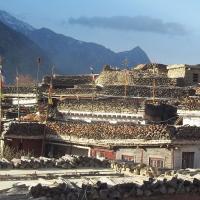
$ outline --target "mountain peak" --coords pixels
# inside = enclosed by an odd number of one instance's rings
[[[143,51],[143,49],[139,46],[137,46],[132,49],[132,50]]]
[[[7,12],[2,10],[0,10],[0,21],[12,29],[16,30],[15,31],[24,33],[25,35],[30,31],[32,31],[36,29],[30,25],[29,24],[22,21],[11,15]]]
[[[115,66],[122,67],[123,60],[127,58],[130,66],[142,63],[150,63],[149,59],[145,52],[138,46],[131,50],[118,53],[112,51],[101,45],[95,43],[80,41],[65,35],[57,33],[48,28],[44,28],[36,29],[24,22],[12,16],[4,11],[0,11],[0,20],[8,27],[12,29],[16,32],[21,33],[21,37],[25,36],[22,44],[22,40],[16,39],[16,34],[12,33],[12,44],[9,45],[9,49],[2,45],[2,49],[5,51],[12,52],[13,55],[17,54],[19,50],[14,50],[12,47],[14,42],[18,41],[20,47],[19,49],[25,46],[23,53],[19,56],[18,60],[24,61],[24,57],[28,58],[27,59],[24,66],[34,66],[32,62],[36,59],[32,57],[37,54],[39,56],[44,53],[46,55],[46,59],[50,58],[49,62],[55,64],[58,71],[64,74],[90,73],[89,67],[93,65],[97,73],[101,71],[103,65],[108,64]],[[25,52],[24,50],[31,46],[34,51],[30,52],[29,51]],[[11,66],[19,65],[17,61],[10,59],[14,61]],[[9,44],[10,42],[8,36],[4,38]],[[0,30],[0,37],[3,32],[3,30]],[[1,49],[1,43],[0,45],[0,51]],[[29,67],[29,73],[31,74]],[[23,56],[26,54],[28,56]],[[42,52],[38,50],[42,50]]]

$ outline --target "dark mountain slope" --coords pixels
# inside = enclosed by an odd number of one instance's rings
[[[51,63],[48,57],[41,48],[40,48],[31,40],[27,38],[27,37],[20,33],[15,31],[4,24],[0,22],[0,54],[4,59],[3,70],[5,74],[7,83],[8,82],[12,82],[15,78],[16,72],[16,68],[18,68],[19,73],[24,74],[29,74],[33,77],[36,78],[37,64],[37,58],[40,57],[42,61],[40,73],[40,77],[45,74],[49,72],[49,66]]]
[[[40,47],[43,51],[39,53],[41,55],[45,53],[51,60],[55,64],[57,72],[68,74],[73,74],[90,73],[90,68],[92,65],[96,72],[100,72],[103,65],[108,64],[113,65],[118,67],[122,66],[123,61],[126,59],[128,60],[128,66],[133,66],[137,64],[144,63],[149,63],[150,61],[148,57],[144,51],[139,47],[133,48],[132,50],[118,53],[116,53],[108,49],[103,46],[93,43],[83,42],[64,35],[58,34],[46,28],[36,29],[30,25],[14,17],[8,13],[4,11],[0,11],[0,20],[5,24],[16,31],[22,33]],[[30,61],[30,57],[36,55],[38,51],[34,53],[30,52],[28,56]],[[45,59],[47,64],[49,63],[49,59]],[[18,58],[24,60],[24,58],[23,59],[18,56]],[[19,45],[20,41],[19,39],[18,44]],[[13,53],[14,55],[14,48]],[[13,40],[14,43],[14,37]],[[19,52],[16,53],[19,54]]]
[[[130,51],[116,53],[108,49],[103,46],[93,43],[84,42],[76,40],[70,37],[55,33],[49,29],[44,28],[32,31],[29,33],[29,37],[43,49],[51,58],[61,72],[66,73],[89,73],[89,67],[93,66],[97,72],[101,71],[103,65],[108,64],[118,66],[122,66],[123,60],[127,57],[129,66],[132,66],[136,64],[143,63],[149,63],[150,61],[148,57],[144,51],[139,47],[134,48]]]

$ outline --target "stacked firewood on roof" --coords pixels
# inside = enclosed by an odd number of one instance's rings
[[[172,86],[179,86],[180,84],[180,80],[175,78],[159,77],[144,77],[141,75],[143,77],[134,77],[132,81],[132,85],[147,86],[153,86],[154,79],[156,84],[156,85],[161,87],[162,86],[164,87],[169,86],[167,87]]]
[[[52,76],[54,77],[49,76],[45,76],[43,80],[43,84],[45,85],[49,85],[51,82],[52,80],[53,87],[56,88],[65,88],[74,87],[74,85],[83,84],[90,84],[92,81],[92,75],[81,75],[67,76],[63,76],[59,75],[61,76]]]
[[[3,93],[6,94],[18,94],[16,93],[23,94],[31,94],[35,93],[36,89],[35,87],[28,87],[22,86],[24,87],[18,87],[18,88],[15,86],[6,86],[8,87],[3,87]]]
[[[112,98],[108,98],[106,99],[67,99],[58,103],[58,109],[72,111],[85,111],[104,112],[113,112],[122,113],[120,112],[127,113],[132,113],[136,111],[138,109],[144,107],[144,99],[140,99],[136,98],[134,99],[130,99],[126,98],[125,100],[124,98],[118,99]]]
[[[50,134],[56,134],[67,135],[76,137],[80,138],[84,138],[100,140],[105,139],[144,139],[148,140],[155,139],[170,139],[174,137],[175,132],[175,128],[170,126],[160,125],[138,125],[131,123],[124,123],[112,124],[105,122],[100,122],[90,123],[74,121],[70,121],[65,123],[59,122],[53,122],[47,123],[47,125],[50,131]]]
[[[200,139],[200,127],[190,126],[182,126],[184,127],[179,127],[177,128],[176,137],[178,139],[193,140]]]
[[[46,125],[35,122],[18,122],[20,123],[16,122],[11,123],[7,124],[5,122],[5,126],[8,126],[6,133],[5,133],[7,136],[12,135],[16,135],[33,136],[42,136],[44,132],[45,128],[45,126]]]
[[[119,96],[124,96],[125,94],[125,88],[126,90],[126,94],[127,96],[144,97],[152,97],[153,93],[153,89],[152,87],[144,86],[127,86],[121,85],[117,86],[111,85],[110,86],[106,86],[102,89],[101,94]],[[177,87],[156,87],[155,90],[155,96],[161,98],[172,98],[185,97],[190,96],[195,94],[195,90],[189,88]]]
[[[4,158],[0,159],[0,169],[6,169],[10,168],[19,169],[30,169],[49,168],[61,168],[65,169],[84,168],[110,168],[110,162],[107,160],[98,160],[100,159],[84,156],[82,156],[68,155],[67,154],[57,159],[56,158],[38,157],[39,158],[33,157],[29,157],[23,156],[20,158],[14,158],[10,161]]]
[[[24,116],[20,117],[20,121],[27,122],[44,122],[46,119],[46,115],[42,114],[39,114],[31,113],[29,114],[28,114]]]
[[[121,123],[113,124],[106,122],[93,122],[89,123],[76,120],[77,121],[73,121],[62,122],[58,122],[53,121],[51,122],[47,122],[46,125],[34,122],[32,123],[28,122],[18,123],[11,123],[7,128],[4,134],[7,136],[12,135],[18,135],[24,136],[22,135],[39,136],[43,136],[44,132],[49,135],[62,135],[71,136],[79,138],[93,139],[97,140],[116,139],[134,139],[155,140],[159,140],[172,139],[170,140],[179,139],[184,139],[191,140],[200,139],[200,127],[191,126],[189,127],[185,126],[181,127],[176,127],[168,125],[159,124],[155,125],[156,124],[148,125],[140,125],[132,123]]]
[[[58,89],[53,89],[53,94],[58,95],[71,95],[69,94],[73,95],[86,94],[92,94],[96,92],[96,89],[94,88],[56,88]],[[45,91],[48,92],[48,89]]]
[[[182,107],[185,109],[190,110],[200,110],[200,98],[198,97],[187,97],[183,99],[182,99],[181,103],[180,101]]]

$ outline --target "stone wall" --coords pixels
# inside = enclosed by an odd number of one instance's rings
[[[169,169],[173,168],[172,163],[172,154],[171,150],[170,150],[166,148],[155,148],[151,147],[153,148],[144,148],[146,149],[138,148],[129,148],[119,149],[116,153],[116,159],[118,160],[122,159],[122,155],[134,156],[134,162],[137,163],[141,163],[141,162],[147,165],[149,165],[149,158],[151,158],[162,159],[164,163],[164,168],[169,168]]]
[[[160,180],[151,178],[148,180],[143,179],[143,183],[139,179],[134,180],[127,182],[118,182],[111,186],[107,182],[99,181],[96,183],[94,183],[94,179],[91,184],[88,183],[82,184],[82,187],[74,187],[74,184],[70,184],[68,180],[66,180],[67,184],[63,182],[56,186],[52,187],[42,186],[41,184],[31,187],[30,194],[35,198],[46,196],[49,200],[58,199],[79,199],[80,196],[83,199],[92,200],[96,199],[107,200],[130,200],[134,199],[139,200],[162,200],[160,199],[168,200],[166,199],[175,200],[190,200],[188,199],[196,200],[200,198],[199,194],[200,186],[200,180],[196,178],[192,180],[188,178],[185,180],[175,177],[171,177],[169,180],[162,178]]]

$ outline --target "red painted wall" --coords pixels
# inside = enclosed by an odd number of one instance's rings
[[[34,156],[41,156],[42,148],[42,140],[40,139],[8,139],[10,140],[5,140],[5,145],[7,145],[11,147],[16,149],[17,150],[24,150],[25,152],[29,152],[33,153]]]
[[[116,158],[116,153],[112,150],[106,149],[96,148],[92,148],[91,151],[91,157],[97,157],[97,155],[102,155],[102,157],[106,157],[104,158],[111,160],[115,160]]]

